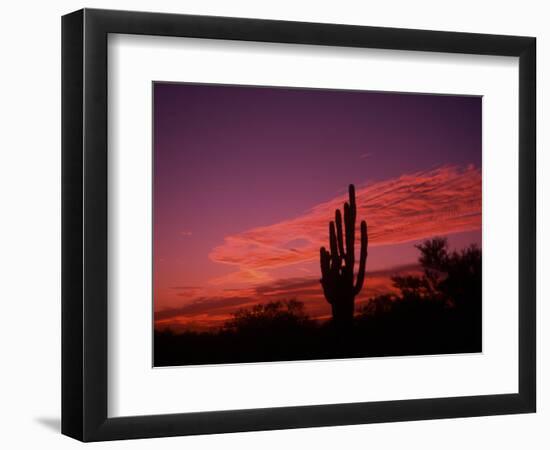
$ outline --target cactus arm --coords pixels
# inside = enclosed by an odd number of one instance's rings
[[[331,221],[329,225],[329,230],[330,252],[332,261],[332,265],[331,267],[334,272],[340,269],[340,257],[338,253],[336,233],[335,230],[335,223]]]
[[[347,272],[349,272],[350,267],[353,271],[353,256],[354,252],[353,243],[353,237],[351,232],[350,234],[350,227],[349,225],[351,220],[349,203],[348,205],[347,201],[344,205],[344,219],[345,237],[345,241],[346,251],[344,256],[346,267],[343,269]]]
[[[320,281],[322,286],[323,292],[325,297],[330,304],[332,304],[332,297],[330,294],[330,255],[323,246],[320,249],[320,263],[321,267],[322,277]]]
[[[322,281],[321,279],[322,284],[325,280],[327,280],[329,275],[330,269],[330,256],[329,254],[324,247],[320,247],[320,261],[322,276]]]
[[[353,208],[350,205],[352,204],[346,202],[344,206],[344,224],[345,230],[346,252],[345,258],[346,264],[346,272],[348,277],[353,278],[353,273],[355,261],[355,224]]]
[[[341,213],[339,209],[337,209],[335,214],[335,218],[337,235],[337,239],[338,247],[340,255],[340,259],[344,258],[345,256],[344,241],[343,236],[342,221],[342,217]]]
[[[353,277],[355,261],[355,234],[356,212],[355,189],[351,183],[349,186],[349,203],[344,204],[344,209],[348,211],[346,221],[346,213],[344,218],[346,234],[346,248],[347,252],[346,255],[347,275],[353,284]]]
[[[361,221],[361,240],[360,257],[359,270],[357,276],[356,284],[354,290],[354,295],[358,295],[362,288],[364,282],[366,263],[368,252],[367,250],[368,246],[368,240],[367,225],[365,221]]]

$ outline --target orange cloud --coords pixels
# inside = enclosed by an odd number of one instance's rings
[[[396,244],[440,235],[481,229],[481,171],[473,166],[465,168],[447,166],[433,170],[408,174],[392,179],[356,187],[358,222],[365,218],[369,227],[369,246],[375,246]],[[226,237],[223,244],[213,249],[209,255],[212,261],[237,266],[239,270],[226,276],[221,280],[213,280],[214,284],[220,282],[263,283],[269,279],[266,270],[314,260],[318,258],[319,247],[328,245],[328,221],[333,219],[335,210],[342,207],[347,198],[345,194],[315,206],[301,216],[267,226],[258,227]]]
[[[188,330],[202,330],[219,327],[239,309],[250,307],[256,304],[272,301],[296,299],[304,302],[306,312],[313,318],[321,320],[331,317],[330,307],[324,297],[317,277],[281,279],[249,288],[226,289],[223,293],[209,297],[188,297],[186,304],[179,307],[166,309],[154,312],[155,328],[159,330],[169,328],[175,331]],[[367,302],[369,298],[382,294],[396,292],[391,279],[392,275],[419,274],[420,270],[417,264],[411,264],[367,273],[365,286],[356,300],[358,306]]]

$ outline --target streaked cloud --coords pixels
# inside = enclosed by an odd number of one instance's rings
[[[481,229],[481,170],[471,165],[465,168],[447,166],[432,170],[407,174],[391,179],[356,187],[358,214],[358,226],[361,219],[366,219],[369,227],[369,247],[397,244],[435,236]],[[341,208],[348,197],[345,193],[313,207],[301,216],[266,226],[258,227],[225,237],[223,244],[213,249],[209,255],[212,261],[235,266],[237,270],[219,279],[211,280],[214,284],[231,282],[257,284],[266,282],[269,278],[268,270],[316,260],[320,247],[328,245],[328,222],[334,218],[335,209]]]
[[[179,307],[166,309],[154,312],[156,329],[171,328],[175,330],[190,329],[196,330],[219,327],[224,321],[228,320],[235,311],[257,304],[272,301],[295,299],[304,302],[306,311],[312,318],[321,319],[330,317],[330,307],[323,296],[318,277],[304,277],[298,278],[280,279],[253,287],[238,289],[225,289],[217,295],[196,297],[189,296],[183,305]],[[391,281],[390,277],[397,274],[417,274],[421,271],[417,264],[412,264],[367,273],[365,285],[361,293],[356,300],[358,307],[374,296],[395,291]]]

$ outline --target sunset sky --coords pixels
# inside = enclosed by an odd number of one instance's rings
[[[390,275],[418,271],[415,244],[434,236],[447,236],[453,249],[481,242],[481,97],[380,93],[351,91],[154,83],[154,298],[155,326],[160,329],[205,329],[218,327],[237,309],[272,300],[296,299],[305,303],[307,313],[316,318],[327,318],[331,311],[320,290],[319,247],[328,245],[328,223],[347,198],[347,185],[356,184],[358,225],[363,218],[369,225],[369,251],[365,286],[356,302],[365,302],[370,296],[391,291]]]

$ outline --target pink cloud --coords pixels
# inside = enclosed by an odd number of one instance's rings
[[[465,168],[447,166],[432,170],[403,175],[399,177],[362,186],[356,186],[358,224],[365,218],[369,227],[369,247],[397,244],[435,236],[481,229],[481,171],[473,166]],[[329,201],[316,205],[303,215],[267,226],[258,227],[225,237],[224,243],[212,250],[209,256],[215,262],[237,266],[239,270],[213,282],[228,281],[251,283],[266,282],[269,278],[265,271],[271,269],[317,260],[320,247],[328,245],[328,222],[334,218],[335,209],[343,207],[348,195],[339,195]]]

